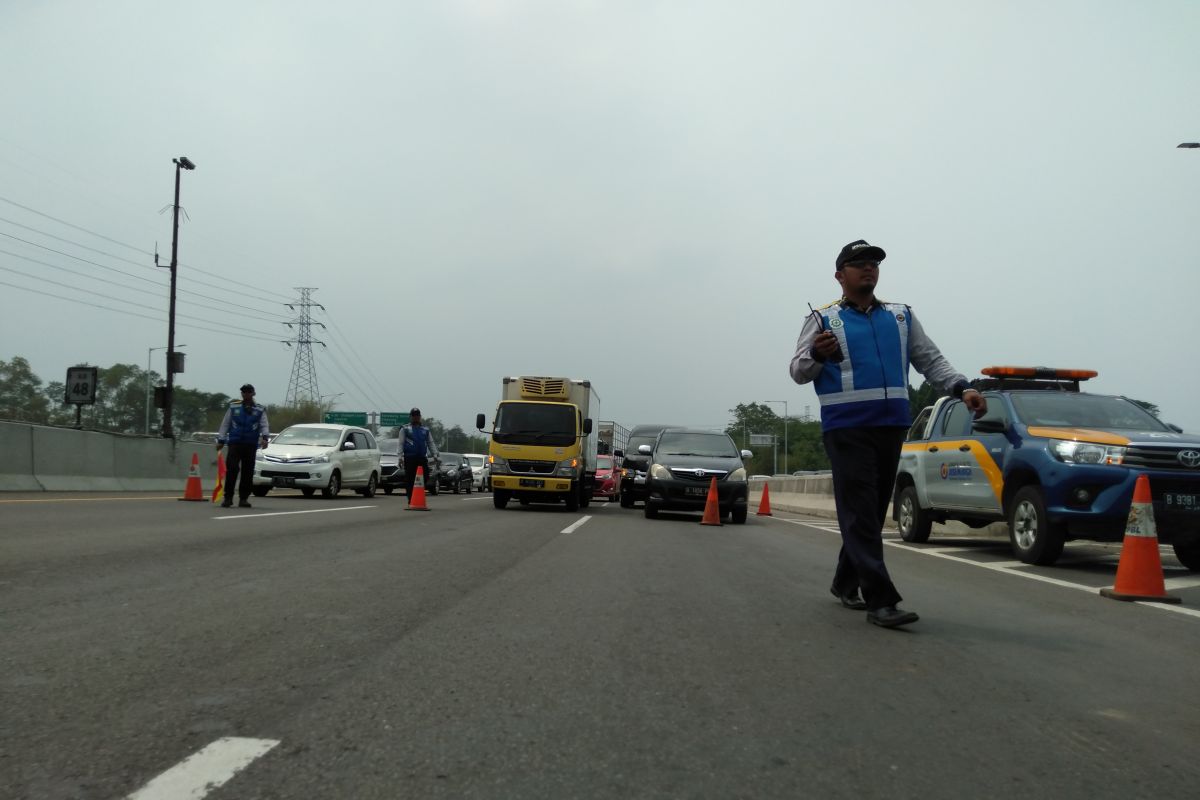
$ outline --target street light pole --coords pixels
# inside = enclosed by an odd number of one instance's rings
[[[145,382],[146,387],[145,408],[145,435],[150,435],[150,389],[151,355],[153,351],[168,349],[167,347],[153,347],[148,349],[147,368]],[[179,349],[187,346],[185,345],[178,345]]]
[[[788,468],[787,448],[788,446],[787,428],[788,418],[788,406],[786,400],[764,400],[763,403],[782,403],[784,407],[784,473],[789,475]]]
[[[176,166],[173,218],[173,230],[170,269],[170,290],[166,376],[167,381],[164,402],[162,438],[173,438],[172,421],[175,356],[175,330],[178,232],[179,226],[180,175],[182,169],[193,170],[196,166],[185,156],[173,159]]]

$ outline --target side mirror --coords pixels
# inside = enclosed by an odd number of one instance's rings
[[[1184,432],[1183,428],[1177,425],[1169,423],[1166,423],[1168,428],[1172,430],[1177,433],[1182,433]]]
[[[652,452],[652,446],[644,444],[638,447],[638,452],[643,455],[650,455]]]
[[[342,450],[346,451],[355,450],[356,447],[353,441],[347,441],[342,445]]]
[[[753,457],[753,452],[748,450],[744,449],[740,451],[741,459],[747,459]]]
[[[485,416],[482,412],[476,415],[476,428],[479,430],[483,430],[485,423]]]
[[[981,419],[973,422],[972,427],[973,431],[979,433],[1003,433],[1006,429],[1005,423],[999,419]]]
[[[613,453],[614,458],[615,458],[619,459],[624,457],[624,452],[621,450],[615,450]]]
[[[586,417],[583,421],[583,431],[584,435],[590,435],[593,429],[593,424],[592,419]]]

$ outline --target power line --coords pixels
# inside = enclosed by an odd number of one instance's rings
[[[370,368],[361,358],[358,354],[356,349],[350,346],[350,351],[352,355],[363,367],[368,380],[374,380],[376,388],[380,389],[384,397],[394,394],[381,384],[375,376],[375,371]],[[323,309],[331,327],[338,337],[339,337],[349,345],[349,339],[342,332],[327,310]],[[380,405],[378,409],[382,410],[384,406]]]

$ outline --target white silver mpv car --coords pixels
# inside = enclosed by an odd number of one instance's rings
[[[374,435],[366,429],[352,426],[331,424],[303,424],[287,427],[266,448],[257,452],[254,479],[254,495],[264,497],[273,487],[299,489],[306,496],[311,496],[319,489],[325,498],[336,497],[342,488],[354,489],[368,498],[375,495],[380,473],[380,452]]]

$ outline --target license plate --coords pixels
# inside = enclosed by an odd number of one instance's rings
[[[272,479],[274,487],[290,487],[294,488],[296,484],[296,479],[292,477],[281,477],[277,476]]]
[[[1163,504],[1165,509],[1175,511],[1200,511],[1200,494],[1168,493],[1164,493],[1163,498]]]
[[[708,487],[685,487],[684,491],[685,495],[706,496],[708,492]]]
[[[519,480],[519,487],[541,488],[544,487],[544,480],[538,479],[527,479],[523,478]]]

